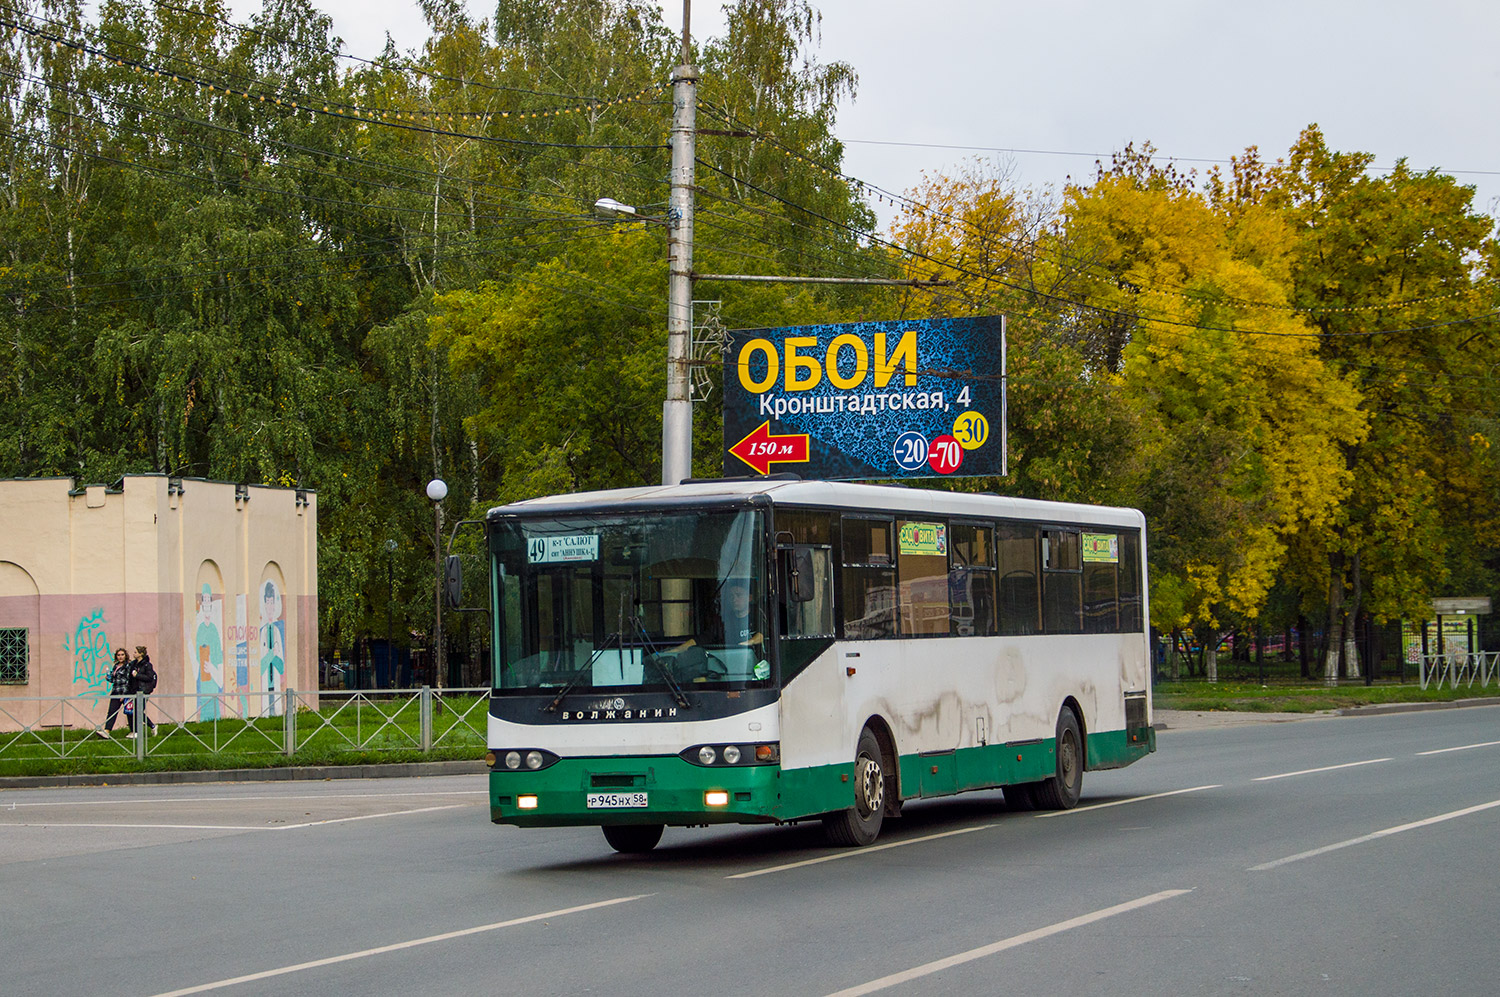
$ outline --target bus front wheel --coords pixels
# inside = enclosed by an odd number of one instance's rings
[[[854,806],[824,817],[825,834],[831,844],[846,847],[867,845],[875,841],[882,827],[885,807],[886,780],[881,749],[878,740],[869,728],[864,728],[859,739],[854,767]]]
[[[1056,763],[1054,776],[1032,786],[1032,794],[1037,806],[1042,809],[1059,810],[1073,809],[1080,797],[1084,762],[1083,742],[1077,719],[1072,710],[1065,707],[1059,717],[1056,730]]]
[[[641,853],[650,851],[657,845],[663,835],[664,825],[660,824],[650,825],[606,825],[602,827],[604,836],[613,849],[622,853]]]

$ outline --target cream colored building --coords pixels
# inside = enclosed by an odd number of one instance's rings
[[[0,730],[38,722],[80,727],[101,721],[107,707],[112,654],[118,648],[148,647],[160,679],[149,713],[155,720],[184,721],[280,712],[285,698],[267,692],[317,690],[317,623],[316,496],[312,491],[131,474],[114,487],[77,487],[71,478],[0,480]],[[24,697],[70,697],[68,710],[42,700],[29,703]]]

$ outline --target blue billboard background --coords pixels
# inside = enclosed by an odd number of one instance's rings
[[[842,479],[991,476],[1002,474],[1002,318],[994,316],[837,324],[735,331],[724,357],[724,425],[725,475],[791,471],[805,478]],[[772,458],[768,467],[757,456],[741,459],[751,445],[747,439],[762,440],[807,436],[806,460]],[[790,454],[795,448],[777,443],[769,449]]]

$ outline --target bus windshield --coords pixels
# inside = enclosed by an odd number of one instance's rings
[[[770,684],[761,512],[748,510],[502,519],[491,530],[498,656],[494,687],[497,691],[536,692],[757,687]]]

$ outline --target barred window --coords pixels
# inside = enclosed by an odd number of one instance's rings
[[[24,628],[0,628],[0,684],[26,684],[28,680],[28,630]]]

